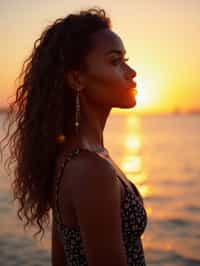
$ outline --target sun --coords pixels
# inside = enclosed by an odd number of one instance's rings
[[[153,82],[150,80],[146,80],[139,78],[138,79],[137,86],[137,90],[138,92],[137,97],[138,103],[141,107],[146,108],[153,104],[154,102],[154,97],[152,92],[153,90]]]
[[[154,79],[148,75],[145,75],[145,73],[142,77],[141,75],[135,78],[137,85],[136,89],[137,89],[138,92],[136,96],[137,104],[137,109],[140,110],[145,110],[156,109],[156,108],[159,104],[160,103],[161,95],[159,88],[158,80]]]

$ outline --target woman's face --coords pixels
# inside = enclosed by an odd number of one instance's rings
[[[86,96],[88,101],[92,104],[108,107],[130,108],[136,105],[136,102],[134,94],[133,89],[136,85],[133,79],[136,75],[136,73],[131,67],[126,64],[125,59],[125,50],[122,42],[118,35],[111,31],[107,29],[98,32],[94,34],[95,47],[91,51],[86,58],[87,71],[84,74],[84,87],[83,92]]]

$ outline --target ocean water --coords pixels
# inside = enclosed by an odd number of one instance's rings
[[[104,142],[112,157],[131,181],[135,183],[144,198],[144,201],[148,216],[148,224],[142,238],[147,265],[158,266],[193,266],[200,265],[200,160],[200,115],[195,114],[191,115],[155,115],[137,116],[133,113],[131,114],[111,114],[107,122],[104,133]],[[46,230],[44,238],[41,242],[32,238],[35,229],[30,229],[24,233],[23,227],[16,215],[17,204],[12,202],[12,192],[10,188],[12,177],[7,177],[5,172],[1,164],[0,169],[0,265],[7,266],[30,266],[44,266],[51,265],[50,261],[51,239],[51,230],[50,225]],[[4,133],[2,127],[3,114],[0,114],[0,139]]]

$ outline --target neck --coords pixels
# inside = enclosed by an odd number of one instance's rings
[[[80,117],[79,126],[77,132],[77,134],[70,134],[69,138],[68,136],[66,146],[70,148],[77,146],[91,150],[95,151],[97,150],[104,149],[104,146],[103,133],[107,119],[108,116],[111,108],[103,108],[102,106],[93,108],[91,104],[90,105],[85,101],[84,103],[84,98],[82,98],[81,101],[81,105],[84,106],[84,112],[80,108]],[[71,126],[75,128],[74,124]]]

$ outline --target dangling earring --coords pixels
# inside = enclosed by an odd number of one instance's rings
[[[77,89],[76,100],[76,106],[75,121],[75,125],[76,132],[77,134],[78,130],[80,123],[80,119],[79,121],[80,115],[80,100],[79,93],[79,89]]]

